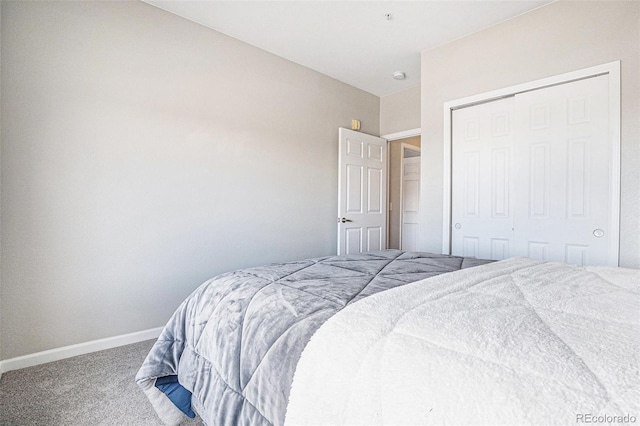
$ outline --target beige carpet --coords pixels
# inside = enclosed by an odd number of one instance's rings
[[[37,426],[118,425],[163,426],[143,393],[134,381],[134,377],[151,347],[154,341],[147,341],[14,371],[4,373],[0,381],[0,426]],[[183,425],[202,425],[202,421],[197,418],[183,423]]]

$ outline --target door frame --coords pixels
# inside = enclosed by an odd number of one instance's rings
[[[612,146],[610,169],[610,193],[612,200],[611,213],[609,227],[613,236],[609,249],[609,265],[619,265],[620,215],[620,129],[621,125],[620,116],[620,61],[613,61],[608,63],[504,88],[450,101],[444,103],[444,122],[443,207],[443,227],[442,254],[451,254],[452,166],[452,119],[454,110],[496,100],[525,92],[544,88],[602,75],[609,75],[609,139]]]
[[[396,140],[404,139],[417,136],[421,136],[422,133],[421,128],[416,128],[387,134],[379,136],[387,140],[387,147],[389,147],[389,143]],[[390,215],[388,214],[390,195],[390,180],[389,173],[387,173],[386,189],[387,195],[387,234],[386,239],[388,248],[390,224]],[[391,156],[387,155],[387,170],[389,170],[390,164],[390,157]],[[387,153],[390,151],[387,149]],[[422,163],[421,165],[421,171],[422,169]]]
[[[404,217],[404,172],[405,148],[420,153],[420,166],[422,165],[421,147],[417,147],[406,143],[401,143],[401,154],[400,177],[400,210],[399,221],[400,219],[399,228],[399,247],[401,251],[402,249],[403,221]],[[420,167],[420,172],[423,168]],[[421,180],[419,178],[419,183]]]

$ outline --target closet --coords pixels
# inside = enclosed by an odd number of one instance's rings
[[[453,110],[451,120],[451,254],[493,259],[523,256],[544,260],[560,261],[580,265],[611,265],[612,249],[618,240],[616,222],[618,197],[611,170],[616,170],[614,150],[610,135],[609,75],[605,74],[523,92],[496,100]]]

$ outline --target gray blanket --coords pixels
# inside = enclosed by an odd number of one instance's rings
[[[284,421],[293,374],[302,351],[314,332],[328,319],[349,304],[378,292],[433,276],[489,262],[482,260],[424,253],[405,253],[393,250],[355,255],[327,257],[247,269],[224,274],[207,281],[185,300],[173,315],[139,371],[136,379],[166,424],[178,423],[173,404],[153,386],[158,377],[177,375],[180,384],[193,393],[191,401],[193,407],[207,425],[282,425]]]

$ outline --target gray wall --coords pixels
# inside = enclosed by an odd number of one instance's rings
[[[383,135],[420,128],[421,124],[420,108],[421,104],[421,93],[420,86],[416,86],[396,93],[380,97],[380,134]]]
[[[621,59],[622,97],[621,231],[620,266],[640,268],[640,2],[587,2],[559,1],[436,49],[422,52],[421,100],[422,157],[421,211],[422,250],[440,252],[442,247],[443,149],[443,106],[444,102]]]
[[[2,210],[1,359],[161,326],[184,298],[209,276],[242,267],[336,253],[336,239],[338,126],[349,127],[353,117],[361,120],[364,133],[379,134],[379,98],[141,2],[2,2],[1,101],[2,150],[1,201]]]

